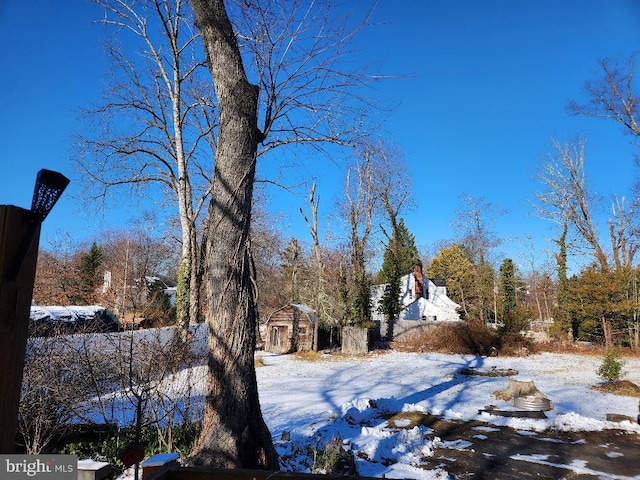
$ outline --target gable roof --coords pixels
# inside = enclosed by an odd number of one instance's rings
[[[316,321],[316,311],[310,307],[306,305],[302,304],[295,304],[291,303],[293,304],[288,304],[281,307],[273,311],[269,316],[266,323],[269,323],[274,316],[278,313],[286,309],[295,309],[305,314],[313,325]]]

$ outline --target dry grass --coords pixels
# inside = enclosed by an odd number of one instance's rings
[[[330,356],[321,354],[320,352],[310,350],[310,351],[295,352],[294,355],[297,360],[305,361],[310,362],[315,362],[324,361],[331,358]]]
[[[603,384],[598,385],[591,387],[595,390],[622,396],[640,397],[640,386],[639,386],[632,382],[627,380],[617,380]]]
[[[518,334],[506,334],[501,336],[496,330],[480,322],[469,321],[438,325],[409,340],[394,342],[393,348],[401,351],[422,352],[433,352],[463,354],[471,354],[487,356],[492,355],[519,356],[533,352],[532,343]]]
[[[387,422],[390,427],[395,428],[411,429],[415,427],[415,426],[426,425],[425,420],[425,416],[424,412],[414,411],[408,411],[404,412],[399,412],[387,419]]]
[[[595,344],[588,344],[577,342],[572,343],[567,341],[557,341],[538,343],[536,345],[536,351],[541,352],[558,353],[595,356],[602,357],[607,353],[607,348],[605,345]],[[615,347],[618,348],[624,358],[640,358],[640,349],[634,349],[627,347]]]

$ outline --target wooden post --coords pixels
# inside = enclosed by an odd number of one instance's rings
[[[28,332],[28,326],[33,290],[40,232],[40,224],[28,210],[13,206],[0,205],[0,407],[0,454],[15,454],[15,443],[18,413]],[[25,254],[24,262],[17,262],[18,258]],[[21,266],[15,273],[15,265]]]

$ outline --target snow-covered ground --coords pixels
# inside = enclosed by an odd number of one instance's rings
[[[421,426],[410,429],[390,428],[384,417],[402,411],[420,411],[458,420],[479,420],[496,425],[507,425],[523,431],[621,429],[640,434],[640,425],[634,422],[613,423],[605,420],[607,412],[634,417],[638,416],[638,398],[617,396],[592,390],[591,386],[599,382],[596,371],[602,357],[543,353],[524,358],[480,357],[465,355],[402,353],[392,351],[354,357],[327,355],[316,361],[303,361],[294,356],[259,353],[265,363],[257,371],[262,412],[270,430],[285,470],[309,471],[315,450],[335,438],[341,439],[345,445],[358,451],[357,462],[360,475],[392,478],[443,479],[449,477],[443,470],[429,471],[419,468],[420,458],[431,453],[440,440],[426,427]],[[508,378],[534,381],[536,387],[552,400],[554,409],[547,412],[548,420],[500,417],[477,412],[489,404],[509,410],[510,403],[495,399],[494,391],[506,388]],[[464,376],[456,372],[463,367],[485,369],[516,369],[519,375],[512,377]],[[640,384],[640,359],[627,359],[624,369],[627,379]],[[205,367],[199,367],[191,378],[201,378]]]
[[[590,389],[599,380],[595,371],[601,362],[601,357],[566,355],[544,353],[524,358],[487,358],[462,355],[390,353],[352,358],[343,357],[314,362],[300,361],[291,356],[263,355],[265,366],[257,370],[262,410],[282,459],[289,468],[305,468],[311,460],[303,454],[309,447],[339,437],[352,448],[364,453],[372,461],[357,460],[360,475],[393,478],[448,478],[444,472],[426,471],[417,467],[422,455],[429,455],[438,439],[433,437],[425,426],[410,429],[389,429],[383,415],[406,411],[421,411],[457,420],[478,420],[497,425],[507,425],[520,430],[542,431],[546,429],[569,430],[595,430],[617,428],[640,433],[640,424],[629,422],[616,423],[604,421],[607,413],[616,413],[634,417],[638,416],[638,398],[617,396]],[[548,412],[545,420],[493,416],[477,411],[491,404],[504,409],[511,408],[509,403],[495,399],[494,391],[506,388],[508,379],[534,380],[535,386],[552,400],[554,409]],[[462,367],[514,369],[520,373],[514,377],[465,376],[455,373]],[[637,383],[640,379],[640,360],[632,359],[625,364],[626,378]],[[290,432],[290,442],[281,441],[283,432]]]

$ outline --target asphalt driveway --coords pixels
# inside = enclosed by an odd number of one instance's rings
[[[454,422],[432,417],[427,424],[442,441],[432,457],[425,459],[425,468],[443,467],[455,479],[485,479],[489,480],[512,479],[640,479],[640,435],[627,433],[617,430],[608,430],[593,432],[541,432],[518,431],[508,427],[499,427],[479,422]]]

